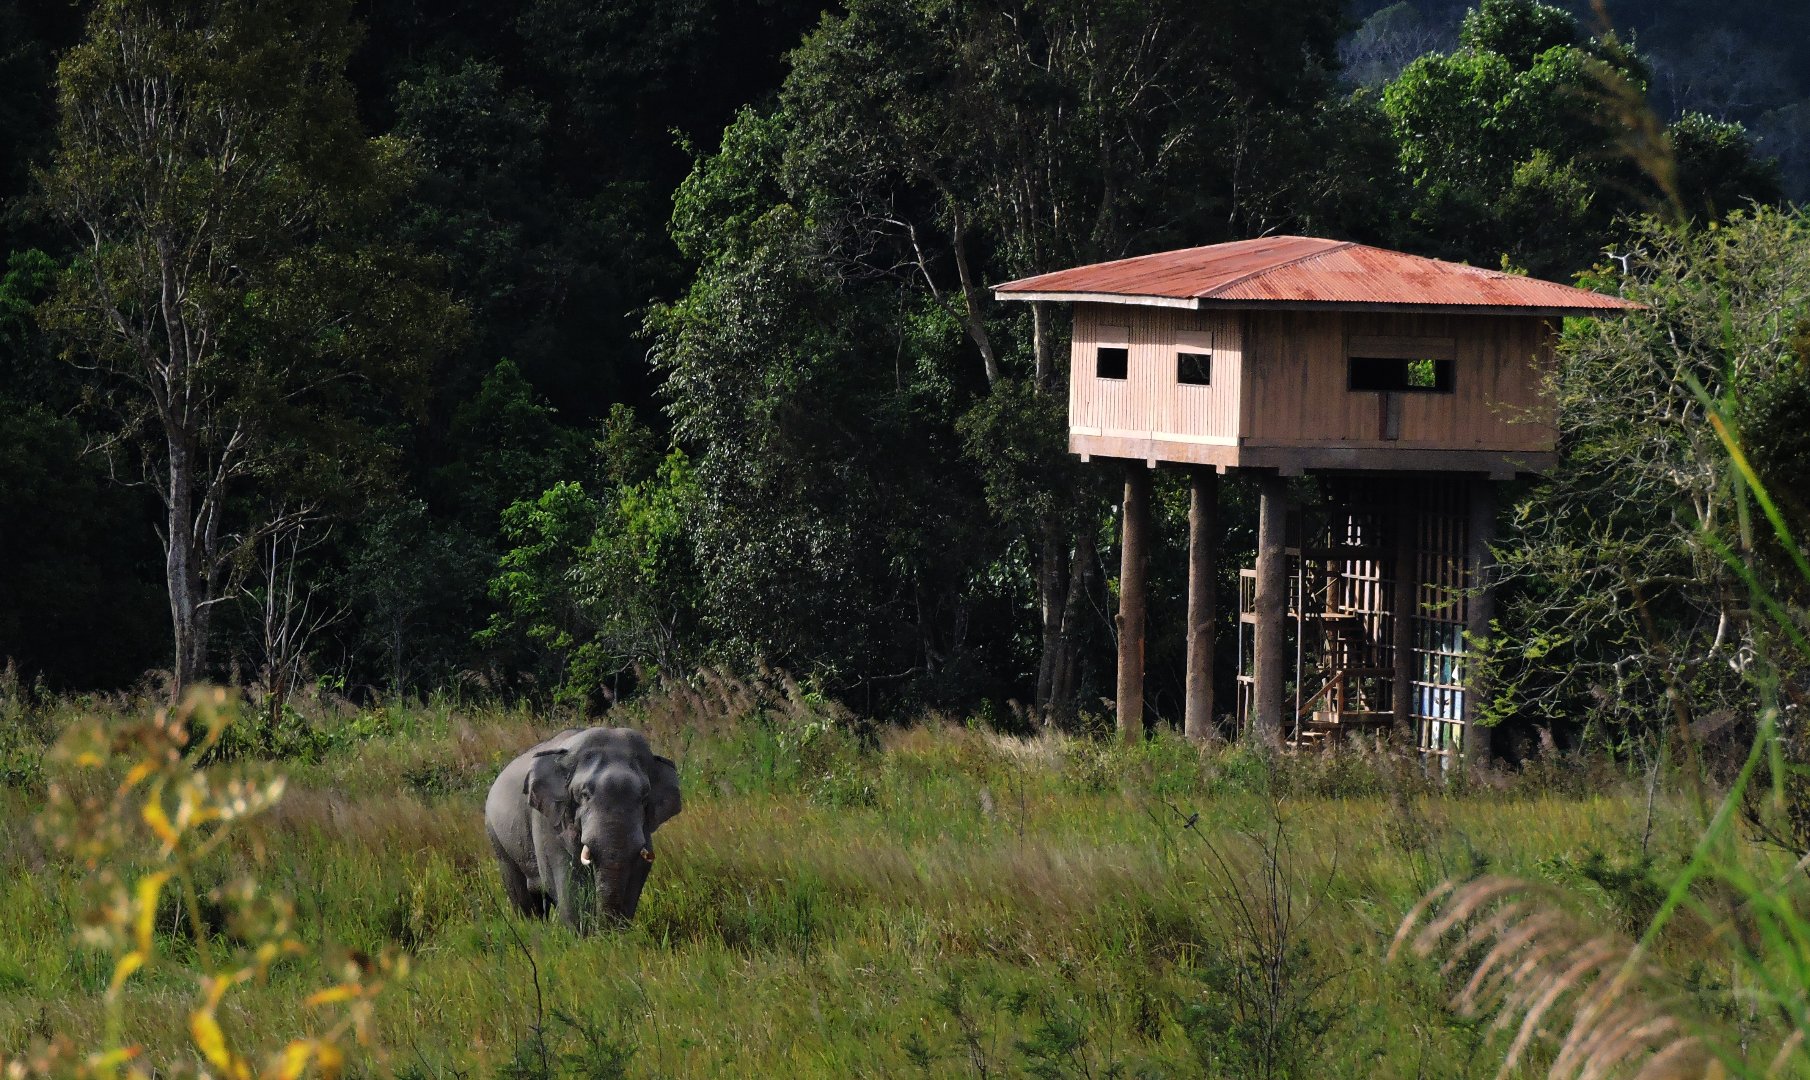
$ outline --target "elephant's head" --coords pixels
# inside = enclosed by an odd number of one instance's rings
[[[594,887],[598,914],[625,920],[634,916],[642,886],[654,859],[652,833],[682,808],[675,763],[652,752],[642,735],[628,730],[597,728],[576,734],[559,748],[538,753],[523,787],[532,807],[554,826],[563,846],[578,865],[574,880]]]

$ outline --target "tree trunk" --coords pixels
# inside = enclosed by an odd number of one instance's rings
[[[986,293],[977,285],[969,263],[965,241],[965,227],[958,221],[952,231],[952,247],[962,293],[964,321],[971,339],[981,355],[989,386],[995,386],[1003,374],[981,313]]]
[[[1057,668],[1060,662],[1059,645],[1062,630],[1064,589],[1062,562],[1067,543],[1061,532],[1059,519],[1053,514],[1046,517],[1042,525],[1041,550],[1038,573],[1038,597],[1040,624],[1040,657],[1034,704],[1040,713],[1047,709],[1053,699]]]
[[[1045,301],[1032,301],[1031,305],[1035,387],[1038,394],[1050,392],[1054,388],[1055,378],[1051,319],[1048,309],[1049,303]]]
[[[1041,553],[1038,577],[1038,600],[1041,623],[1041,648],[1036,695],[1037,710],[1047,723],[1059,716],[1065,718],[1073,713],[1074,663],[1073,633],[1078,621],[1078,589],[1085,590],[1086,563],[1091,560],[1091,537],[1070,540],[1061,515],[1049,514],[1041,524]],[[1040,398],[1053,392],[1049,304],[1042,302],[1031,303],[1033,324],[1034,394]]]
[[[195,564],[193,500],[193,463],[190,449],[179,430],[167,433],[169,481],[166,527],[166,580],[173,626],[174,648],[171,694],[174,701],[198,678],[206,659],[206,619],[199,571]]]
[[[403,622],[400,617],[393,617],[391,621],[392,683],[392,692],[399,698],[404,694],[404,644]]]
[[[1069,569],[1067,596],[1064,604],[1057,660],[1055,665],[1051,707],[1045,718],[1065,726],[1075,718],[1077,704],[1080,628],[1087,611],[1087,596],[1096,578],[1095,568],[1096,550],[1091,530],[1082,529],[1077,538]]]

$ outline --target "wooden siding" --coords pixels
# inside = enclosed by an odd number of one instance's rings
[[[1544,374],[1552,365],[1551,324],[1542,318],[1507,316],[1411,315],[1306,311],[1246,312],[1241,433],[1243,446],[1402,450],[1445,450],[1540,454],[1553,450],[1556,442],[1555,418],[1542,392]],[[1452,393],[1398,393],[1397,439],[1383,438],[1383,394],[1348,390],[1347,358],[1356,345],[1361,353],[1406,356],[1414,339],[1425,340],[1429,357],[1454,356]]]
[[[1070,434],[1111,441],[1116,445],[1131,442],[1207,447],[1236,445],[1239,407],[1243,394],[1240,319],[1233,313],[1081,303],[1076,306],[1070,369]],[[1211,343],[1211,385],[1188,385],[1177,383],[1176,351],[1199,351]],[[1095,375],[1095,349],[1115,346],[1129,348],[1127,380],[1098,379]],[[1175,460],[1169,453],[1152,453],[1160,459]]]

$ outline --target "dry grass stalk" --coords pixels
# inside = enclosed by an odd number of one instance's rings
[[[1665,987],[1664,972],[1640,959],[1625,939],[1586,929],[1545,889],[1517,879],[1492,875],[1461,885],[1448,882],[1431,891],[1403,920],[1390,951],[1392,959],[1405,948],[1422,957],[1444,955],[1441,971],[1454,977],[1468,967],[1470,973],[1451,1001],[1462,1016],[1493,1016],[1496,1029],[1517,1028],[1499,1075],[1506,1078],[1520,1063],[1534,1041],[1548,1030],[1547,1022],[1570,1018],[1547,1075],[1578,1080],[1631,1076],[1646,1080],[1723,1075],[1722,1068]]]

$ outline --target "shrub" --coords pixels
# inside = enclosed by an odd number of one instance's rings
[[[260,844],[235,853],[252,866],[229,879],[216,858],[252,831],[256,819],[281,800],[286,781],[266,768],[207,766],[238,713],[223,689],[192,691],[179,707],[115,724],[90,718],[72,725],[53,750],[49,803],[38,824],[47,843],[80,869],[87,908],[80,937],[111,958],[103,1030],[87,1035],[83,1046],[66,1033],[43,1041],[11,1066],[8,1075],[143,1076],[167,1074],[175,1063],[150,1062],[124,1035],[123,993],[131,981],[156,968],[194,987],[187,1022],[193,1049],[217,1076],[298,1078],[312,1067],[327,1076],[339,1074],[353,1045],[371,1046],[369,1026],[376,996],[407,967],[403,958],[349,955],[331,966],[330,984],[304,996],[300,1004],[311,1022],[281,1046],[258,1049],[232,1045],[218,1017],[229,995],[310,953],[295,932],[293,903],[267,888],[256,873]],[[158,934],[161,910],[186,929],[181,946]]]

